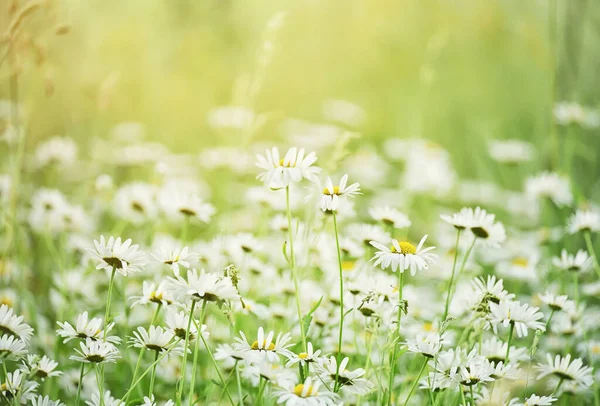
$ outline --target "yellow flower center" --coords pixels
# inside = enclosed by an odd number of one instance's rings
[[[591,353],[596,355],[599,354],[600,354],[600,345],[592,345],[591,348]]]
[[[433,331],[433,324],[430,322],[425,322],[423,325],[424,330],[429,332]]]
[[[279,162],[279,166],[286,167],[292,167],[296,165],[293,165],[293,162],[288,162],[286,165],[284,162],[284,158],[281,158]]]
[[[13,305],[13,301],[8,297],[3,297],[1,298],[0,299],[0,305],[6,305],[10,307],[14,306]]]
[[[293,391],[295,395],[305,398],[307,397],[316,396],[318,392],[312,388],[314,387],[309,385],[305,395],[303,394],[305,386],[304,384],[299,384],[295,386]]]
[[[298,356],[298,358],[303,359],[303,360],[307,358],[308,358],[308,354],[304,352],[302,354],[301,352]]]
[[[266,340],[264,340],[261,347],[259,347],[259,345],[258,341],[254,341],[251,346],[251,349],[254,350],[263,350],[274,351],[275,347],[275,344],[271,342],[267,349],[266,347]]]
[[[324,188],[323,190],[323,194],[326,195],[341,195],[339,186],[334,186],[333,188],[333,192],[330,192],[328,188]]]
[[[399,253],[394,245],[390,248],[391,252],[395,253],[404,254],[415,254],[416,252],[416,247],[412,244],[408,242],[404,241],[400,241],[398,244],[400,248],[400,252]]]
[[[342,270],[345,271],[352,271],[354,268],[356,262],[354,261],[350,261],[346,260],[348,261],[342,261]]]
[[[516,266],[522,267],[524,268],[528,266],[528,259],[524,257],[517,257],[512,260],[512,264]]]

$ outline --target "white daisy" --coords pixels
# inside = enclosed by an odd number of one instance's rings
[[[270,331],[266,336],[262,327],[259,327],[257,335],[257,339],[250,344],[249,343],[244,333],[240,331],[241,338],[237,337],[235,339],[237,343],[233,345],[236,350],[248,352],[257,362],[265,359],[270,362],[275,363],[279,361],[279,355],[289,356],[290,352],[287,348],[293,345],[288,342],[292,339],[290,333],[282,334],[281,331],[273,341],[275,331]]]
[[[136,225],[140,225],[148,221],[153,221],[158,214],[158,209],[156,201],[156,186],[146,183],[136,182],[121,187],[116,193],[113,202],[113,211],[116,216],[120,218]]]
[[[487,211],[478,207],[473,212],[473,216],[470,223],[470,230],[477,239],[482,242],[484,246],[494,247],[498,247],[506,240],[506,233],[503,224],[495,221],[495,215],[485,212]]]
[[[410,227],[412,223],[408,216],[394,208],[387,206],[383,206],[379,207],[369,208],[369,214],[373,220],[382,222],[386,225],[389,225],[396,229],[406,228]]]
[[[530,161],[532,159],[535,152],[533,144],[516,139],[508,139],[506,140],[494,140],[489,143],[488,150],[491,157],[497,162],[507,164],[517,164]]]
[[[69,322],[56,322],[61,328],[56,331],[59,336],[64,338],[63,343],[65,343],[76,338],[98,340],[104,336],[103,325],[104,327],[103,318],[93,318],[88,320],[88,312],[86,311],[77,316],[75,327],[71,326]],[[114,326],[114,322],[110,322],[106,328],[106,341],[116,344],[120,343],[121,339],[117,336],[108,336],[108,334]]]
[[[524,403],[520,403],[519,401],[511,401],[509,406],[549,406],[553,404],[558,399],[551,396],[538,396],[533,394],[526,399]]]
[[[185,341],[187,329],[189,318],[189,313],[187,314],[183,311],[180,312],[170,311],[166,313],[165,322],[174,335],[184,341]],[[197,337],[198,330],[196,326],[197,322],[192,322],[190,326],[189,342],[193,342]],[[201,335],[207,340],[210,334],[207,330],[207,326],[203,324],[201,327]]]
[[[152,397],[147,397],[146,395],[143,399],[144,402],[138,406],[159,406],[159,405],[155,400],[154,394],[150,396]],[[168,401],[162,404],[162,406],[174,406],[174,402],[172,400],[168,400]]]
[[[492,336],[491,338],[482,342],[480,350],[481,355],[487,358],[491,363],[497,364],[504,361],[506,356],[508,344],[495,336]],[[520,361],[526,360],[528,357],[526,348],[511,346],[509,354],[509,363],[517,363]]]
[[[38,168],[42,168],[48,165],[55,164],[61,166],[68,166],[73,164],[77,158],[77,146],[74,141],[74,140],[68,137],[61,137],[57,136],[49,139],[38,146],[35,152],[35,163]]]
[[[546,354],[546,364],[538,364],[538,369],[540,373],[537,379],[541,379],[547,376],[552,375],[560,379],[567,381],[573,381],[581,386],[588,387],[592,385],[594,380],[592,373],[593,372],[593,368],[583,365],[583,362],[579,357],[571,362],[571,354],[561,357],[560,355],[556,355],[554,360],[550,354]]]
[[[290,367],[298,363],[304,365],[312,363],[323,364],[323,357],[320,358],[321,350],[314,351],[312,343],[308,341],[307,346],[307,351],[296,354],[291,352],[287,355],[289,360],[285,367]]]
[[[16,336],[5,334],[0,337],[0,360],[4,360],[17,361],[28,353],[27,346],[25,342]]]
[[[561,270],[569,271],[574,272],[584,272],[590,269],[593,265],[593,258],[584,250],[578,250],[575,255],[567,253],[566,249],[562,249],[560,257],[552,257],[552,264],[557,268]]]
[[[415,275],[417,271],[425,269],[437,259],[437,255],[428,252],[436,248],[434,247],[423,248],[424,243],[427,238],[426,234],[420,241],[417,247],[410,243],[405,241],[392,240],[392,244],[389,248],[382,244],[372,240],[370,244],[379,250],[371,260],[375,260],[374,266],[380,266],[384,269],[391,267],[393,273],[400,269],[400,273],[410,269],[411,275]]]
[[[340,204],[340,199],[348,197],[353,197],[360,193],[360,187],[358,183],[354,183],[348,186],[347,185],[348,176],[346,173],[340,180],[339,186],[334,186],[330,177],[327,177],[320,201],[320,207],[323,212],[333,211],[337,211]]]
[[[107,242],[102,235],[99,242],[94,239],[95,249],[86,249],[98,263],[96,269],[104,269],[110,271],[114,269],[121,274],[125,276],[129,273],[140,272],[145,264],[145,256],[143,252],[138,251],[139,245],[132,245],[132,240],[128,239],[122,243],[120,236],[119,238],[110,237]]]
[[[175,278],[171,277],[168,278],[168,283],[165,288],[168,292],[173,294],[181,303],[187,303],[191,300],[200,301],[205,300],[215,302],[226,300],[234,300],[239,298],[238,292],[229,277],[214,273],[207,273],[202,269],[199,274],[196,269],[187,270],[187,280],[180,276]]]
[[[16,316],[12,308],[4,304],[0,306],[0,333],[4,333],[18,337],[26,343],[28,343],[33,334],[33,329],[27,324],[23,322],[24,316]]]
[[[568,300],[568,295],[555,295],[549,292],[544,293],[546,294],[540,294],[538,295],[541,301],[550,307],[551,310],[558,311],[563,310],[568,311],[575,308],[576,304],[572,300]]]
[[[528,329],[540,330],[545,331],[545,324],[540,320],[544,318],[543,313],[539,312],[539,308],[530,306],[527,304],[522,304],[518,301],[505,300],[498,304],[494,303],[490,303],[490,322],[494,330],[497,334],[497,327],[500,323],[505,327],[513,325],[518,337],[523,337],[528,335]]]
[[[158,197],[158,201],[159,205],[170,221],[180,223],[187,219],[196,219],[204,223],[209,223],[216,211],[213,205],[204,201],[201,197],[198,188],[188,182],[182,182],[172,181],[165,184],[159,192]]]
[[[415,338],[407,340],[406,344],[409,352],[418,353],[424,355],[425,357],[432,358],[436,356],[441,349],[444,342],[443,337],[436,333],[430,333],[426,335],[417,334]]]
[[[600,212],[596,210],[578,210],[569,218],[567,226],[567,231],[572,234],[579,232],[596,232],[600,231]]]
[[[321,392],[319,391],[321,384],[319,381],[308,376],[304,382],[293,386],[289,385],[275,391],[274,394],[277,398],[277,404],[284,404],[287,406],[330,406],[337,405],[339,401],[337,395],[326,390]]]
[[[64,406],[66,405],[59,400],[51,400],[49,396],[45,396],[39,395],[38,396],[31,399],[31,405],[34,406]]]
[[[20,369],[24,372],[32,376],[35,376],[43,380],[48,377],[53,377],[62,375],[62,372],[55,369],[58,367],[58,362],[52,360],[44,355],[41,359],[36,355],[30,356],[27,357],[27,362],[25,362],[21,365]]]
[[[370,392],[373,388],[373,384],[366,379],[362,378],[365,374],[365,370],[361,368],[356,369],[352,371],[346,369],[349,361],[349,357],[346,357],[341,361],[338,370],[337,359],[332,355],[327,363],[323,364],[324,370],[321,375],[321,379],[332,384],[336,382],[336,374],[339,387],[345,392],[356,395],[363,395]]]
[[[100,394],[97,392],[91,395],[91,400],[86,401],[86,405],[91,406],[123,406],[126,404],[119,399],[112,396],[110,391],[108,390],[104,392],[104,395],[101,402]]]
[[[137,299],[132,303],[131,307],[138,305],[145,305],[151,303],[166,305],[172,304],[173,300],[168,292],[165,288],[165,282],[160,282],[157,287],[154,283],[150,283],[146,281],[143,281],[142,292],[142,296],[133,296],[132,299]]]
[[[550,172],[543,172],[535,176],[530,177],[526,180],[525,189],[525,193],[528,197],[537,199],[544,198],[549,198],[558,206],[567,206],[573,204],[573,196],[569,179],[556,173]]]
[[[476,357],[463,366],[460,366],[453,378],[462,385],[467,386],[472,386],[481,383],[490,382],[496,380],[492,377],[495,372],[493,365],[486,359],[481,357]]]
[[[312,166],[317,159],[316,154],[312,152],[305,156],[304,149],[291,148],[282,159],[277,148],[273,146],[272,150],[266,150],[266,157],[257,154],[258,161],[255,165],[265,171],[261,173],[256,178],[263,181],[265,185],[272,189],[279,189],[287,187],[292,183],[298,183],[303,179],[314,180],[316,175],[320,172],[320,168]]]
[[[8,399],[10,404],[13,399],[18,398],[22,404],[27,402],[35,397],[35,393],[34,392],[39,385],[37,382],[29,381],[26,375],[20,370],[18,369],[13,372],[8,372],[5,378],[5,382],[0,383],[0,394],[2,394],[4,399]]]
[[[81,342],[80,345],[81,350],[75,349],[79,356],[71,355],[69,359],[85,363],[106,363],[110,362],[115,363],[120,356],[117,348],[111,343],[98,340],[94,340],[90,338],[86,338],[85,342]]]
[[[147,331],[144,327],[138,327],[136,331],[133,332],[134,336],[130,340],[132,346],[138,348],[143,348],[160,353],[168,350],[172,344],[175,334],[170,330],[166,330],[159,326],[151,325]],[[170,351],[170,354],[179,355],[183,355],[183,349],[176,346]]]

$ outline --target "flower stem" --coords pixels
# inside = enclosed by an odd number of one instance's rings
[[[457,284],[469,258],[477,240],[477,237],[474,236],[471,244],[467,250],[463,259],[461,263],[461,268],[460,266],[459,271],[455,281],[454,280],[451,296],[453,295],[454,288]]]
[[[84,370],[85,364],[83,363],[82,362],[81,366],[79,378],[78,385],[77,389],[76,402],[75,401],[76,406],[79,406],[80,402],[81,391],[82,383],[84,375]]]
[[[103,341],[106,341],[108,321],[110,314],[110,309],[112,296],[112,292],[114,284],[114,278],[116,270],[117,269],[113,266],[111,273],[107,297],[104,324]]]
[[[511,321],[510,326],[509,335],[507,345],[507,349],[505,358],[504,363],[505,366],[508,362],[510,351],[512,341],[513,337],[514,329],[514,323],[512,322]]]
[[[261,376],[260,378],[259,389],[257,397],[257,405],[262,405],[263,403],[263,394],[266,384],[266,383],[265,379]]]
[[[201,329],[201,324],[198,328],[198,336],[202,341],[208,353],[215,370],[219,378],[219,382],[224,389],[227,396],[232,406],[236,405],[231,396],[220,371],[212,353],[203,335],[200,333]]]
[[[457,228],[457,235],[456,239],[454,257],[452,270],[451,275],[448,286],[446,299],[444,313],[442,320],[443,321],[445,320],[448,314],[448,311],[451,294],[453,283],[455,273],[458,254],[458,250],[460,235],[462,230]]]
[[[404,405],[407,406],[409,401],[413,394],[424,371],[426,367],[428,362],[428,358],[424,357],[425,359],[420,370],[418,375],[414,382],[406,399]]]
[[[289,190],[289,184],[286,188],[286,210],[288,226],[288,231],[290,250],[290,257],[292,276],[294,284],[295,289],[295,293],[296,305],[300,327],[300,329],[304,352],[308,351],[307,350],[307,344],[306,333],[304,330],[304,325],[300,305],[299,286],[298,282],[293,241],[293,231],[292,227],[291,214]]]
[[[551,312],[545,325],[545,328],[546,334],[549,330],[550,323],[554,314],[556,310],[555,309],[551,309]]]
[[[171,345],[167,350],[162,352],[162,353],[141,375],[130,387],[123,397],[121,402],[125,403],[133,390],[151,370],[153,368],[166,356],[170,353],[173,348],[182,340],[179,339]]]
[[[152,366],[152,371],[150,381],[150,385],[148,395],[149,398],[152,398],[153,394],[155,378],[157,364],[156,360],[157,361],[159,354],[159,353],[157,350],[155,353],[155,362],[153,368]]]
[[[396,342],[400,339],[401,323],[403,294],[404,272],[399,271],[399,284],[398,288],[399,298],[398,306],[397,323],[397,336],[394,341],[394,345],[393,354],[390,363],[389,387],[388,406],[391,405],[392,394],[393,386],[393,381],[395,373],[396,362],[398,343]]]
[[[181,405],[181,399],[184,386],[185,382],[186,368],[187,360],[187,356],[189,341],[190,330],[193,317],[194,309],[196,304],[196,300],[192,300],[188,321],[184,346],[183,353],[182,368],[182,373],[181,380],[176,390],[176,405],[179,406]]]
[[[470,389],[471,405],[475,405],[475,400],[473,390],[473,385],[472,385],[468,388]]]
[[[343,336],[344,314],[344,296],[343,275],[343,271],[339,241],[339,236],[338,232],[336,212],[332,211],[336,245],[337,257],[338,261],[339,273],[340,299],[340,318],[339,327],[338,344],[337,361],[335,381],[334,392],[336,392],[340,389],[339,382],[339,371],[340,365],[342,358],[342,344]]]
[[[590,255],[593,259],[594,267],[594,269],[599,279],[600,277],[600,265],[597,258],[591,239],[591,236],[590,231],[585,231],[584,234],[584,238],[586,243],[587,249],[588,250]]]
[[[193,404],[193,395],[195,387],[195,379],[197,366],[197,362],[199,350],[199,341],[197,337],[196,340],[193,357],[193,366],[190,387],[188,399],[189,403],[187,404],[190,406]],[[207,300],[205,298],[202,303],[200,320],[199,321],[197,331],[197,335],[201,334],[201,328],[204,320]]]
[[[95,374],[96,372],[96,377],[99,393],[99,406],[104,406],[104,397],[103,378],[103,374],[101,371],[101,367],[97,364],[96,363]]]
[[[235,366],[235,370],[237,383],[238,395],[238,401],[241,405],[243,401],[242,402],[243,397],[241,381],[239,370],[239,366],[237,361],[236,360]]]

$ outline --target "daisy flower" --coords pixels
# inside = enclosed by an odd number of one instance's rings
[[[532,144],[516,139],[508,139],[506,140],[494,140],[490,142],[488,147],[489,155],[497,162],[507,164],[517,164],[529,161],[532,159],[535,151]]]
[[[5,382],[0,384],[0,394],[2,394],[4,398],[11,400],[18,397],[23,404],[35,397],[35,393],[34,392],[39,385],[37,382],[27,380],[27,376],[20,370],[18,369],[13,372],[8,372],[5,378]]]
[[[161,304],[166,306],[172,304],[173,300],[165,289],[165,282],[160,282],[157,287],[154,283],[150,283],[146,281],[143,281],[142,292],[142,296],[133,296],[132,299],[137,299],[132,303],[131,307],[138,305],[145,305],[151,303]]]
[[[196,219],[204,223],[209,223],[216,210],[212,204],[205,202],[200,196],[199,190],[188,190],[189,185],[185,182],[180,183],[178,182],[168,182],[160,191],[158,197],[158,202],[161,208],[169,220],[180,223],[188,219]]]
[[[165,322],[174,335],[182,340],[185,340],[187,329],[189,315],[182,311],[180,312],[170,311],[166,313]],[[192,322],[190,326],[190,335],[189,340],[190,342],[194,341],[197,337],[197,331],[196,322]],[[201,327],[201,335],[207,340],[210,334],[207,330],[207,326],[203,324]]]
[[[530,177],[526,180],[525,191],[526,196],[537,199],[544,198],[549,198],[558,206],[567,206],[573,204],[573,193],[572,195],[569,179],[556,173],[546,171],[532,177]]]
[[[406,214],[403,213],[394,208],[387,206],[378,207],[370,208],[368,212],[373,220],[382,222],[383,224],[391,226],[396,229],[406,228],[410,227],[412,223]]]
[[[156,202],[156,186],[147,183],[135,182],[121,187],[116,193],[113,202],[113,212],[118,217],[136,225],[141,225],[147,222],[155,219],[158,214],[158,208]]]
[[[470,227],[473,221],[474,216],[474,212],[472,208],[463,207],[459,212],[449,215],[441,215],[440,218],[446,222],[452,225],[457,229],[462,230]]]
[[[161,328],[163,327],[151,325],[147,331],[144,327],[138,327],[137,331],[134,331],[134,336],[130,340],[132,346],[138,348],[143,348],[160,353],[168,350],[175,335],[172,331]],[[184,354],[181,348],[174,347],[171,351],[172,354],[180,355]]]
[[[150,396],[152,397],[147,397],[146,395],[143,399],[144,402],[138,406],[158,406],[158,404],[155,400],[154,394]],[[174,402],[171,400],[166,401],[162,406],[174,406]]]
[[[27,346],[24,341],[17,337],[11,335],[5,334],[0,337],[0,360],[7,360],[16,361],[28,354]]]
[[[502,301],[498,304],[494,303],[490,303],[490,322],[493,327],[494,332],[497,333],[497,327],[500,323],[505,327],[513,325],[518,337],[523,337],[528,335],[528,329],[532,329],[545,331],[545,324],[540,321],[543,317],[543,313],[539,312],[539,307],[532,307],[527,304],[522,304],[518,301]]]
[[[266,336],[262,327],[259,327],[257,335],[257,339],[250,344],[249,343],[244,333],[240,331],[241,338],[237,337],[235,339],[237,343],[233,345],[236,350],[248,352],[256,361],[266,359],[270,362],[275,363],[279,362],[279,355],[289,356],[290,351],[286,349],[294,344],[289,343],[291,337],[290,333],[282,334],[281,331],[273,341],[275,331],[270,331]]]
[[[200,255],[196,253],[190,252],[188,247],[184,247],[183,249],[175,249],[171,250],[164,246],[161,246],[158,252],[151,254],[152,258],[159,263],[165,264],[171,268],[175,275],[179,275],[180,270],[180,266],[186,269],[190,269],[190,262],[199,259]]]
[[[371,391],[373,387],[373,383],[361,377],[366,373],[364,369],[360,368],[350,371],[346,368],[350,359],[346,357],[340,362],[339,369],[339,376],[337,377],[337,381],[343,391],[356,395],[363,395]],[[324,369],[321,377],[324,381],[332,383],[336,382],[336,376],[338,373],[337,359],[332,355],[328,362],[323,365]]]
[[[27,324],[23,322],[24,316],[16,316],[12,308],[4,304],[0,306],[0,332],[18,337],[26,343],[28,343],[33,334],[33,329]]]
[[[592,374],[593,370],[590,366],[583,366],[583,362],[579,357],[571,362],[571,353],[563,357],[557,354],[554,360],[550,354],[546,354],[546,364],[538,364],[538,369],[540,373],[537,379],[541,379],[547,376],[552,375],[560,379],[567,381],[572,381],[581,386],[588,387],[592,385],[594,380]]]
[[[110,391],[108,390],[104,392],[105,393],[101,402],[100,395],[98,392],[92,394],[90,401],[86,401],[86,405],[91,406],[124,406],[124,402],[119,399],[112,396]]]
[[[393,273],[400,269],[400,273],[410,269],[411,275],[415,275],[417,271],[425,269],[437,259],[437,255],[428,252],[436,248],[434,247],[422,248],[428,235],[425,235],[420,241],[417,247],[410,243],[405,241],[392,240],[392,245],[389,247],[375,241],[371,241],[370,244],[379,250],[371,260],[375,260],[374,266],[381,266],[382,270],[391,267]]]
[[[539,297],[542,302],[549,306],[551,310],[558,311],[563,310],[568,311],[575,308],[575,304],[572,300],[568,300],[568,295],[555,295],[547,291],[544,295],[540,294]]]
[[[549,406],[553,404],[558,399],[551,396],[538,396],[533,394],[526,399],[524,403],[520,403],[519,401],[510,401],[510,406]]]
[[[327,391],[319,391],[321,383],[317,380],[307,376],[305,382],[294,386],[289,385],[281,389],[275,390],[275,395],[277,398],[277,404],[284,404],[287,406],[332,406],[338,404],[338,397],[334,393]]]
[[[347,186],[348,174],[345,174],[341,179],[338,186],[334,186],[330,177],[327,177],[320,201],[320,207],[323,212],[337,211],[340,204],[340,199],[348,197],[353,197],[360,193],[360,186],[357,182]]]
[[[443,342],[443,338],[437,333],[430,333],[426,335],[417,334],[415,338],[407,340],[406,344],[409,352],[418,353],[423,355],[428,358],[432,358],[436,356],[439,351],[441,350]]]
[[[391,238],[390,234],[383,229],[380,225],[366,224],[353,224],[347,227],[347,231],[348,235],[355,236],[357,240],[362,242],[365,245],[369,247],[371,241],[386,241]]]
[[[481,345],[480,354],[488,359],[491,363],[497,364],[504,361],[506,356],[508,343],[501,340],[497,336],[492,336],[491,338],[482,342]],[[509,362],[514,363],[528,359],[527,350],[528,349],[511,346],[509,354]]]
[[[487,359],[480,357],[478,357],[469,362],[464,366],[460,366],[453,379],[465,386],[472,386],[484,382],[491,382],[495,380],[492,376],[494,374],[495,370],[492,364]]]
[[[120,358],[119,352],[115,346],[112,343],[86,338],[85,342],[81,342],[80,345],[81,350],[76,349],[78,356],[70,356],[71,360],[87,363],[92,363],[96,364],[109,362],[116,363],[117,359]]]
[[[272,150],[266,150],[266,157],[257,153],[257,161],[256,166],[265,171],[256,176],[258,180],[262,181],[265,185],[274,190],[284,188],[293,183],[298,183],[303,179],[314,180],[316,176],[320,171],[320,168],[312,166],[317,159],[316,154],[312,152],[305,156],[304,149],[291,148],[282,159],[277,148],[273,146]]]
[[[477,239],[482,242],[484,246],[494,247],[498,247],[506,240],[506,233],[503,224],[495,221],[495,215],[485,212],[487,211],[478,207],[472,212],[472,216],[469,226],[470,230]]]
[[[574,234],[578,232],[596,232],[600,231],[600,212],[596,211],[588,210],[577,210],[569,219],[567,225],[567,230],[570,234]]]
[[[139,245],[132,245],[132,240],[128,239],[122,243],[120,236],[119,238],[110,237],[107,242],[104,237],[102,235],[99,242],[94,239],[95,249],[86,249],[98,263],[96,269],[103,269],[109,271],[115,270],[126,277],[129,272],[140,272],[145,264],[145,256],[143,252],[138,251]]]
[[[190,300],[199,301],[205,300],[215,302],[226,300],[234,300],[239,298],[238,292],[230,278],[214,273],[207,273],[202,269],[199,274],[196,269],[187,270],[187,280],[180,276],[175,278],[169,276],[166,290],[179,299],[181,303],[186,303]]]
[[[320,356],[321,350],[314,351],[312,343],[308,341],[307,346],[307,352],[302,352],[298,354],[292,353],[288,354],[289,360],[285,367],[290,367],[298,363],[302,365],[313,363],[322,364],[322,359]]]
[[[52,360],[45,355],[41,358],[35,355],[31,356],[28,356],[27,361],[22,364],[20,368],[23,372],[33,376],[35,376],[43,380],[48,377],[60,376],[63,372],[54,370],[58,367],[58,362]]]
[[[34,406],[64,406],[66,405],[59,400],[51,400],[49,396],[45,396],[39,395],[38,396],[31,399],[31,405]]]
[[[561,270],[569,271],[574,272],[581,272],[589,270],[593,264],[593,258],[589,256],[588,252],[584,250],[578,250],[575,255],[568,253],[564,248],[561,252],[561,257],[552,257],[552,264],[557,268]]]
[[[72,326],[67,322],[62,323],[57,321],[57,323],[61,328],[56,331],[59,336],[64,338],[63,343],[66,343],[71,340],[76,338],[98,340],[104,336],[104,332],[102,328],[104,325],[102,318],[93,318],[88,320],[88,312],[86,311],[77,316],[75,327]],[[120,343],[121,339],[117,336],[107,336],[106,341],[116,344]],[[106,326],[107,334],[115,326],[113,321]]]

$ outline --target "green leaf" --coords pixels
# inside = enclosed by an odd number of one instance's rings
[[[287,241],[284,241],[283,248],[282,246],[282,251],[283,255],[286,260],[286,261],[290,266],[292,265],[290,260],[287,254]]]
[[[305,334],[305,336],[308,332],[308,330],[312,321],[312,316],[316,310],[317,310],[320,305],[322,301],[324,296],[321,296],[317,303],[313,306],[307,314],[303,317],[303,321],[302,321]]]
[[[222,383],[220,383],[214,379],[211,379],[211,382],[217,386],[223,389],[223,386],[220,384]]]

